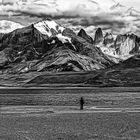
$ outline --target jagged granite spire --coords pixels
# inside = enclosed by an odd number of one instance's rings
[[[124,55],[122,56],[128,55],[135,54],[139,53],[139,42],[138,42],[139,40],[136,35],[132,34],[126,34],[124,35],[118,35],[115,41],[115,48],[118,55]]]
[[[101,28],[98,28],[95,33],[94,42],[96,44],[97,44],[103,41],[103,33]]]
[[[108,47],[110,47],[114,45],[114,39],[112,34],[110,33],[106,33],[106,36],[105,34],[103,44]]]
[[[84,29],[81,29],[78,33],[77,35],[80,37],[84,38],[86,41],[92,44],[93,44],[93,39],[88,35]]]

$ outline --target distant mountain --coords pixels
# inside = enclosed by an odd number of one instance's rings
[[[114,43],[114,38],[112,34],[110,33],[106,33],[106,35],[104,37],[103,44],[108,47],[110,48],[113,47]]]
[[[92,37],[89,36],[84,29],[81,29],[78,33],[77,35],[80,37],[84,38],[86,41],[92,44],[93,44],[93,40]]]
[[[140,65],[139,60],[139,55],[140,37],[134,34],[130,34],[118,35],[115,38],[114,35],[110,33],[103,33],[102,29],[98,27],[93,40],[82,28],[76,35],[71,29],[63,27],[54,21],[49,19],[46,19],[22,28],[20,28],[8,33],[0,35],[0,73],[3,75],[18,75],[19,78],[23,74],[29,74],[28,82],[31,80],[31,76],[34,72],[36,76],[42,74],[46,73],[68,72],[68,71],[72,72],[93,71],[96,75],[91,76],[90,77],[88,73],[88,77],[82,78],[83,83],[92,85],[97,86],[124,86],[133,84],[133,82],[139,84],[139,75],[138,73]],[[39,78],[43,78],[40,75]],[[33,81],[36,82],[35,78]]]
[[[94,40],[94,44],[98,44],[103,41],[103,33],[101,28],[97,28],[96,32],[95,33]]]
[[[112,57],[117,58],[123,60],[125,60],[131,57],[132,56],[140,53],[140,37],[132,33],[133,34],[124,34],[122,35],[120,34],[115,37],[110,33],[105,33],[107,34],[103,35],[103,32],[101,28],[98,28],[95,33],[94,42],[95,46],[101,49],[103,53]]]
[[[124,35],[118,35],[115,41],[115,45],[114,43],[116,49],[116,53],[119,55],[123,56],[127,56],[140,53],[140,52],[139,48],[140,50],[139,44],[140,46],[140,38],[137,36],[133,34],[126,34]]]
[[[100,49],[95,47],[89,40],[88,42],[86,38],[91,39],[86,33],[79,33],[78,37],[73,31],[58,24],[56,22],[48,19],[32,24],[29,26],[14,30],[14,31],[6,34],[1,38],[0,43],[1,44],[0,48],[0,52],[3,59],[0,60],[0,67],[3,73],[23,73],[33,71],[39,71],[37,72],[46,71],[52,72],[69,71],[88,71],[100,69],[104,69],[114,64],[114,61],[104,54]]]
[[[140,42],[139,20],[140,12],[134,9],[133,7],[129,8],[126,6],[113,0],[91,0],[87,1],[81,1],[79,7],[82,11],[78,15],[86,15],[88,10],[82,10],[85,8],[91,9],[89,14],[95,16],[95,21],[87,30],[94,34],[94,30],[96,27],[101,25],[103,28],[98,27],[95,33],[94,38],[86,32],[84,26],[78,26],[77,28],[83,27],[77,34],[69,28],[64,27],[51,19],[45,19],[24,27],[20,24],[14,21],[2,20],[0,22],[0,85],[6,79],[9,81],[9,77],[20,83],[23,78],[27,83],[27,77],[29,76],[29,82],[32,78],[35,83],[36,81],[32,75],[39,76],[38,80],[41,84],[45,82],[49,84],[48,74],[61,72],[61,81],[64,85],[68,81],[66,72],[79,72],[78,78],[82,72],[85,74],[82,79],[82,83],[94,86],[140,86],[140,78],[139,74],[140,68]],[[42,3],[47,4],[51,7],[53,5],[57,10],[61,7],[59,1],[52,2],[50,1],[45,1]],[[75,84],[77,80],[81,83],[80,78],[76,79],[74,74],[72,81],[70,76],[69,78],[70,82]],[[17,1],[17,4],[25,5],[27,1]],[[35,1],[34,4],[43,4],[38,1]],[[54,78],[50,76],[52,84]],[[96,9],[93,15],[92,8]],[[102,14],[107,11],[107,17],[105,17],[106,13]],[[75,19],[77,24],[79,19]],[[59,81],[59,73],[57,78]],[[88,77],[85,76],[88,72]],[[39,78],[43,79],[41,82]],[[79,21],[82,21],[81,17]],[[111,24],[110,26],[105,26]]]
[[[24,27],[20,24],[12,21],[4,20],[0,20],[0,33],[8,33],[14,31],[16,29]]]

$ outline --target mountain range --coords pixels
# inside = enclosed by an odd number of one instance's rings
[[[15,80],[20,79],[20,75],[27,75],[35,73],[35,77],[42,76],[47,73],[70,72],[88,72],[92,71],[97,74],[87,79],[80,82],[93,85],[93,83],[104,85],[110,85],[108,81],[114,72],[110,74],[110,70],[111,71],[115,69],[115,73],[120,74],[120,70],[118,73],[118,69],[124,70],[132,68],[129,74],[134,71],[136,67],[139,67],[139,61],[140,37],[134,34],[120,34],[115,36],[110,33],[104,33],[101,28],[97,28],[96,32],[94,37],[89,36],[83,28],[77,34],[72,30],[68,28],[64,27],[56,22],[50,19],[44,19],[44,20],[34,23],[28,26],[18,28],[8,33],[1,33],[0,38],[0,67],[1,75],[18,75],[18,79]],[[29,77],[28,81],[28,82],[34,77]],[[102,79],[107,79],[104,83]],[[115,85],[123,85],[118,83]],[[120,77],[118,75],[118,82]],[[99,75],[96,73],[99,72]],[[121,74],[121,78],[123,77]]]

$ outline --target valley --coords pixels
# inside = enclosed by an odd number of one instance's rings
[[[140,140],[140,25],[139,0],[128,1],[120,0],[35,0],[1,0],[0,3],[0,140]]]
[[[127,139],[134,140],[139,139],[139,134],[140,129],[139,125],[140,105],[140,99],[139,88],[109,88],[82,89],[72,88],[54,88],[50,89],[45,87],[44,88],[40,87],[40,88],[33,87],[18,89],[20,88],[12,88],[12,87],[8,89],[4,88],[0,90],[0,118],[1,122],[0,129],[0,138],[5,140],[9,139],[20,140],[32,139],[37,140],[37,139],[46,140],[46,139],[50,140],[65,139],[69,140],[73,139],[76,140],[87,140],[91,139],[100,140],[129,140]],[[79,101],[80,97],[83,97],[85,101],[84,110],[80,110]]]

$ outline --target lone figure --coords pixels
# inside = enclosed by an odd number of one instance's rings
[[[80,110],[83,110],[83,106],[85,102],[84,101],[83,97],[81,97],[80,100]]]

